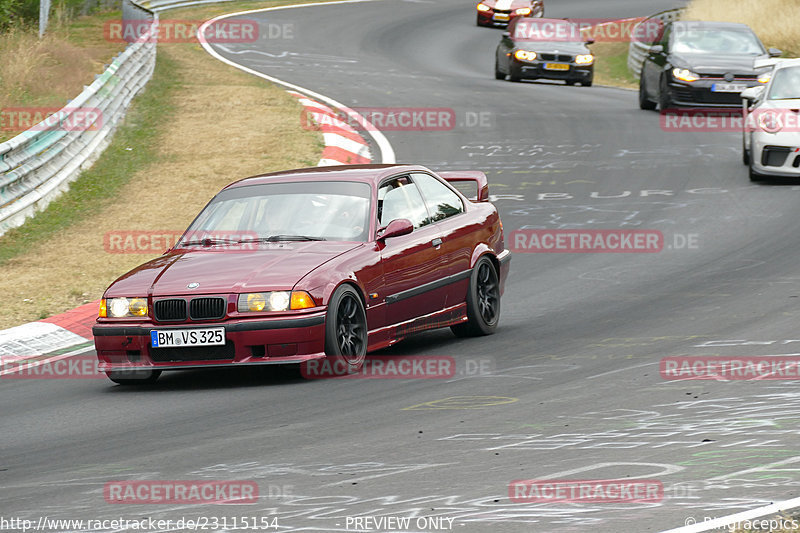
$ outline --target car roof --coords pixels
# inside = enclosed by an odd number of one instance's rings
[[[353,181],[377,184],[384,179],[394,175],[412,172],[421,172],[432,173],[429,169],[420,165],[394,164],[370,164],[366,165],[351,165],[310,167],[269,173],[248,177],[232,183],[225,188],[230,188],[279,182],[328,181]]]
[[[725,29],[730,30],[754,32],[747,24],[728,22],[707,21],[687,20],[679,20],[672,23],[673,26],[683,27],[686,26],[691,26],[691,29],[702,29],[721,30]]]

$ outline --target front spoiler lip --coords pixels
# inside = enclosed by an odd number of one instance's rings
[[[97,368],[102,372],[123,371],[160,370],[181,370],[211,368],[233,368],[243,366],[254,366],[277,365],[299,364],[307,361],[323,359],[327,357],[324,353],[308,354],[309,355],[266,358],[262,361],[252,361],[236,362],[228,360],[220,361],[211,361],[200,363],[193,361],[184,363],[176,362],[172,362],[149,364],[137,364],[126,362],[123,364],[113,364],[100,361]]]
[[[313,315],[293,318],[277,318],[269,320],[240,320],[228,322],[198,323],[184,323],[180,325],[171,324],[162,326],[154,324],[131,326],[119,325],[107,323],[97,324],[92,328],[92,332],[95,337],[110,336],[149,336],[151,330],[176,330],[212,327],[224,327],[226,332],[234,332],[294,328],[313,327],[325,322],[325,313],[321,312]]]

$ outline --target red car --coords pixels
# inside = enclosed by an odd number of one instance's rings
[[[544,17],[544,4],[543,0],[482,0],[477,6],[477,26],[506,27],[510,21],[518,17]]]
[[[486,174],[476,171],[434,173],[421,165],[362,165],[301,169],[246,178],[226,187],[204,208],[172,249],[120,277],[105,292],[93,333],[101,370],[114,382],[128,384],[155,381],[163,370],[203,367],[299,363],[325,358],[352,373],[361,369],[367,352],[392,345],[413,332],[449,326],[459,336],[493,334],[499,321],[500,299],[510,266],[510,252],[505,249],[502,225],[496,208],[489,202]],[[452,183],[477,189],[474,197],[468,199]]]

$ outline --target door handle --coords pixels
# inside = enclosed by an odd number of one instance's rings
[[[437,237],[432,240],[431,243],[433,247],[438,247],[442,245],[442,239]]]

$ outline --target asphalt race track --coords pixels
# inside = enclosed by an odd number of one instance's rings
[[[191,371],[164,374],[155,386],[143,389],[121,388],[103,380],[8,380],[0,388],[0,515],[75,518],[277,517],[281,531],[387,531],[354,526],[353,517],[443,517],[445,530],[487,532],[656,532],[800,496],[797,381],[663,380],[658,363],[667,356],[762,356],[800,353],[796,322],[800,303],[798,183],[750,185],[736,133],[663,132],[658,113],[638,110],[636,92],[604,87],[573,87],[547,82],[514,83],[492,79],[493,55],[501,31],[476,27],[473,3],[460,0],[389,0],[243,14],[262,26],[292,27],[290,34],[253,43],[214,45],[220,55],[263,73],[318,92],[351,107],[452,108],[457,122],[448,131],[384,131],[400,162],[425,164],[435,170],[484,169],[509,241],[516,229],[644,229],[663,233],[663,250],[657,253],[515,253],[503,302],[501,325],[494,337],[456,339],[448,329],[421,334],[377,355],[454,356],[459,373],[448,379],[301,380],[291,369]],[[251,480],[258,483],[261,498],[255,505],[110,505],[102,492],[108,480]],[[655,502],[514,503],[508,497],[512,480],[655,479],[663,485],[663,500]],[[647,15],[682,3],[656,0],[547,0],[546,15],[553,17],[626,17]],[[418,528],[413,519],[407,531],[434,531],[434,522]]]

